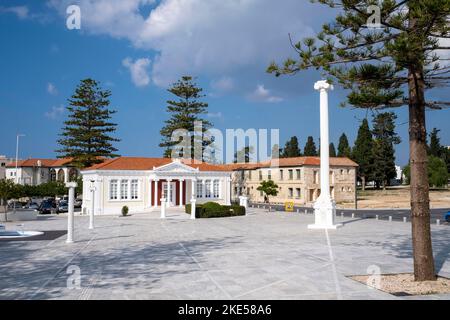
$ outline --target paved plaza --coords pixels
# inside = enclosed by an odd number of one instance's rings
[[[75,217],[75,243],[67,246],[65,235],[53,240],[0,242],[0,299],[374,299],[413,299],[418,297],[395,297],[351,280],[346,276],[366,274],[376,266],[384,273],[412,272],[411,223],[341,218],[336,219],[345,226],[337,231],[311,231],[306,227],[313,222],[313,215],[280,212],[272,213],[252,208],[249,216],[220,219],[200,219],[193,221],[178,209],[171,209],[166,220],[160,220],[158,211],[129,217],[95,217],[96,230],[88,230],[88,217]],[[450,227],[432,225],[437,272],[443,276],[450,276]],[[24,224],[24,230],[54,231],[66,229],[66,217],[47,216]],[[78,269],[81,273],[80,288],[73,288],[77,281],[72,281]],[[450,295],[430,295],[421,299],[450,299]],[[16,223],[6,223],[8,229],[21,229]]]

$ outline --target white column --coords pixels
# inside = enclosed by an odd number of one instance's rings
[[[179,182],[179,206],[180,208],[183,207],[183,184],[184,180],[180,179]]]
[[[95,181],[91,181],[91,185],[90,189],[91,193],[91,207],[89,219],[89,228],[90,230],[94,229],[94,220],[95,202],[95,193],[96,189],[95,185]]]
[[[307,226],[310,229],[335,229],[341,225],[335,225],[336,203],[331,199],[330,192],[329,169],[329,125],[328,102],[328,90],[333,90],[333,86],[326,81],[325,80],[316,82],[314,88],[320,92],[320,128],[321,136],[320,134],[321,168],[321,180],[321,194],[314,205],[315,213],[315,224]]]
[[[205,199],[206,197],[206,180],[204,179],[200,180],[202,181],[202,198]]]
[[[69,172],[68,168],[63,168],[64,176],[65,181],[63,182],[68,183],[69,181]]]
[[[172,196],[171,193],[171,184],[172,180],[168,179],[167,182],[167,207],[170,207],[171,205]]]
[[[154,196],[155,202],[154,207],[156,208],[158,205],[157,201],[158,199],[158,179],[155,179],[154,182]]]
[[[198,201],[194,198],[193,198],[190,200],[191,204],[191,220],[195,220],[196,218],[196,214],[195,216],[196,210],[196,201]]]
[[[226,189],[225,187],[226,193],[225,197],[226,201],[226,205],[231,205],[231,178],[227,177],[226,180]]]
[[[68,225],[67,238],[66,243],[69,244],[73,243],[74,223],[74,202],[75,188],[77,187],[77,183],[73,182],[71,183],[67,183],[66,186],[69,190],[68,212]]]
[[[193,179],[191,181],[191,199],[196,199],[196,181],[197,180]]]

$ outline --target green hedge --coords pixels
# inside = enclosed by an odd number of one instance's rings
[[[217,218],[239,216],[244,216],[246,213],[245,207],[237,205],[226,206],[211,202],[199,205],[196,205],[196,218]],[[186,204],[185,209],[185,213],[190,214],[191,212],[191,204]]]

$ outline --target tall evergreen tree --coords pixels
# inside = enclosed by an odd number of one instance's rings
[[[375,114],[373,121],[373,129],[374,143],[373,147],[374,161],[373,179],[377,184],[377,186],[382,185],[384,190],[391,179],[395,178],[397,174],[395,164],[395,152],[394,145],[399,144],[401,141],[398,135],[395,131],[395,121],[397,117],[394,113],[390,112]]]
[[[440,157],[438,158],[442,157],[444,153],[444,149],[440,142],[439,132],[441,131],[436,128],[433,128],[430,134],[430,142],[429,146],[428,151],[429,156]]]
[[[370,130],[368,119],[364,119],[358,131],[358,135],[356,139],[354,147],[352,151],[352,159],[359,165],[358,170],[358,176],[361,181],[362,185],[362,189],[365,190],[366,183],[368,178],[373,176],[374,165],[373,148],[373,138],[372,133]]]
[[[84,79],[77,87],[74,94],[69,101],[67,109],[69,113],[68,118],[64,123],[66,125],[62,129],[61,138],[57,141],[61,147],[57,151],[59,158],[73,158],[73,164],[80,168],[85,168],[103,161],[102,158],[110,158],[117,157],[117,150],[112,143],[120,141],[110,135],[115,132],[117,125],[111,122],[111,117],[117,111],[109,110],[111,92],[108,90],[102,90],[98,82],[91,79]]]
[[[298,54],[298,59],[289,58],[280,67],[275,63],[270,64],[268,71],[277,75],[294,74],[308,68],[322,69],[329,76],[328,81],[336,81],[350,91],[347,98],[349,104],[359,108],[379,109],[407,105],[409,109],[409,126],[411,173],[411,195],[412,235],[414,258],[414,272],[416,281],[436,280],[431,240],[428,179],[426,161],[427,157],[425,107],[437,109],[450,105],[449,101],[426,101],[424,92],[437,86],[447,86],[450,70],[446,65],[440,63],[445,57],[435,50],[449,50],[443,40],[450,37],[450,27],[448,23],[448,17],[450,13],[450,1],[446,0],[318,0],[336,11],[336,17],[331,23],[323,25],[321,32],[314,38],[308,38],[293,45]],[[373,9],[378,7],[379,11],[378,16]]]
[[[309,136],[307,139],[306,146],[305,144],[304,151],[304,156],[317,156],[318,154],[316,146],[314,140],[312,136]]]
[[[338,152],[337,156],[340,157],[350,157],[351,155],[351,148],[347,137],[344,132],[339,139]]]
[[[336,147],[335,149],[334,143],[330,143],[329,150],[329,156],[331,157],[335,157],[337,156],[336,151]]]
[[[165,149],[164,156],[170,158],[175,153],[177,157],[201,160],[208,160],[203,158],[205,148],[211,144],[211,140],[206,135],[206,131],[212,127],[211,123],[202,117],[207,114],[208,103],[198,101],[205,96],[202,93],[203,89],[198,87],[191,76],[184,76],[171,86],[168,91],[177,97],[177,100],[167,100],[167,110],[170,115],[169,119],[165,121],[165,126],[161,129],[160,133],[163,139],[159,146]],[[173,139],[174,133],[178,130],[185,130],[187,134],[183,139],[190,145],[183,145],[180,140]],[[201,122],[202,126],[201,133],[197,135],[195,125],[196,122]],[[201,150],[195,150],[196,145],[201,146]]]
[[[292,136],[290,140],[286,142],[285,147],[283,150],[282,157],[285,158],[290,158],[297,157],[301,156],[301,151],[299,147],[298,139],[296,136]]]

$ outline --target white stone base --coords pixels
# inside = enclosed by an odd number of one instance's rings
[[[326,229],[335,230],[343,226],[335,223],[336,211],[336,205],[334,201],[330,198],[323,198],[319,197],[314,206],[315,212],[315,223],[312,225],[308,225],[308,229],[315,230],[322,230]]]

